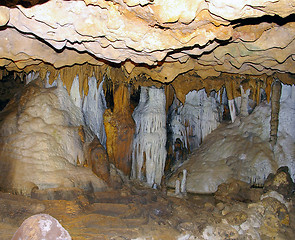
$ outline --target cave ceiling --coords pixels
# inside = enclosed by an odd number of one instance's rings
[[[185,73],[203,78],[219,76],[223,73],[230,73],[252,75],[271,75],[275,73],[284,73],[295,74],[295,2],[291,0],[193,0],[113,0],[109,1],[101,0],[68,1],[56,0],[30,0],[14,1],[3,0],[0,5],[0,66],[12,71],[26,71],[34,69],[38,70],[46,65],[48,69],[60,69],[78,64],[86,64],[102,68],[106,65],[119,67],[127,78],[133,78],[141,74],[146,74],[154,80],[162,82],[171,82],[178,76]]]

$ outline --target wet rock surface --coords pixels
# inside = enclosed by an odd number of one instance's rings
[[[83,192],[71,200],[39,200],[0,192],[0,239],[10,240],[24,220],[35,214],[48,214],[57,220],[68,232],[72,238],[81,240],[88,239],[162,239],[272,239],[294,239],[294,227],[295,213],[292,203],[289,211],[281,201],[269,196],[254,203],[229,200],[222,202],[214,199],[213,195],[201,195],[191,194],[184,198],[169,197],[156,190],[147,188],[135,181],[124,185],[120,190],[110,190],[103,192],[87,193]]]

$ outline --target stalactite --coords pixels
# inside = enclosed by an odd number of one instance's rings
[[[166,168],[170,169],[172,164],[181,164],[186,158],[188,153],[198,147],[206,136],[216,129],[220,121],[221,121],[222,111],[219,100],[220,96],[215,92],[211,92],[209,97],[204,89],[197,91],[192,91],[188,93],[184,104],[180,103],[176,97],[169,110],[168,127],[168,160]]]
[[[280,100],[281,95],[281,91],[282,87],[281,82],[277,79],[276,78],[272,85],[271,104],[271,111],[270,130],[270,142],[273,148],[277,141],[277,136],[279,121]]]
[[[271,95],[272,87],[273,78],[272,76],[268,76],[266,79],[266,83],[265,92],[267,97],[267,101],[269,104]]]
[[[171,86],[173,85],[165,85],[165,89],[166,101],[166,111],[168,114],[168,110],[172,103],[173,103],[174,99],[175,92],[173,87]]]
[[[228,102],[230,113],[232,123],[235,121],[236,117],[236,111],[234,99],[229,99]]]
[[[8,75],[8,71],[6,69],[2,69],[1,71],[0,69],[0,80],[4,77]]]
[[[82,109],[82,102],[83,96],[80,95],[79,86],[80,85],[79,81],[79,77],[77,74],[72,83],[72,84],[70,92],[70,94],[69,94],[73,101],[76,106],[80,109]]]
[[[82,110],[85,120],[85,122],[90,128],[93,132],[98,138],[101,144],[105,147],[106,147],[106,137],[103,118],[103,115],[105,111],[106,107],[106,103],[103,88],[103,82],[101,82],[97,89],[97,81],[96,77],[92,76],[88,81],[88,86],[89,90],[87,95],[84,96],[84,98]]]
[[[114,98],[113,96],[114,105],[113,112],[111,109],[107,109],[104,114],[104,122],[106,133],[107,138],[106,143],[109,160],[119,169],[123,171],[123,173],[129,176],[131,171],[131,154],[132,150],[133,138],[135,130],[135,124],[132,118],[130,108],[130,96],[129,91],[125,83],[123,83],[114,90]]]
[[[32,81],[38,78],[39,76],[39,72],[36,72],[33,71],[29,72],[26,76],[26,84],[28,84]]]
[[[257,81],[256,90],[256,94],[255,92],[256,99],[255,100],[257,105],[259,105],[260,101],[260,83],[261,82]]]
[[[136,125],[136,133],[134,141],[132,157],[132,177],[144,180],[151,186],[155,184],[160,185],[164,171],[166,156],[166,115],[165,110],[166,102],[164,89],[158,89],[154,87],[141,87],[140,101],[133,114]]]
[[[233,122],[234,122],[236,118],[236,112],[234,98],[233,91],[233,87],[232,82],[234,81],[229,80],[225,82],[226,89],[228,100],[228,105],[230,113],[232,123]]]
[[[240,85],[241,93],[241,105],[240,112],[241,116],[243,116],[244,117],[249,115],[248,112],[248,100],[250,92],[250,89],[248,89],[245,91],[242,85]]]

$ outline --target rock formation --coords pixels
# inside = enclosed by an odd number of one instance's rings
[[[293,194],[293,182],[295,178],[295,56],[295,6],[292,0],[194,0],[3,0],[0,4],[0,77],[4,105],[11,100],[0,114],[0,190],[26,195],[44,200],[54,199],[71,201],[77,197],[75,208],[78,212],[88,208],[98,212],[89,221],[81,215],[79,227],[87,222],[92,226],[105,221],[103,213],[107,204],[91,201],[103,201],[104,197],[95,192],[110,187],[115,188],[112,201],[131,201],[141,206],[135,211],[144,215],[144,219],[129,219],[133,210],[124,215],[125,206],[119,206],[120,220],[113,223],[114,217],[108,214],[107,221],[116,226],[124,226],[153,219],[153,229],[166,228],[167,236],[175,236],[179,239],[271,239],[289,235],[282,232],[290,226],[288,198]],[[133,184],[143,180],[149,187],[160,188],[169,193],[169,187],[175,187],[178,197],[188,197],[187,192],[200,193],[214,193],[220,203],[216,208],[208,202],[204,206],[206,219],[210,211],[210,221],[204,221],[191,211],[204,210],[191,202],[183,219],[177,215],[184,209],[179,198],[161,200],[166,207],[155,207],[146,214],[142,205],[157,204],[156,189],[140,191],[140,196],[126,196],[126,187],[132,194],[137,191],[126,183],[130,176]],[[150,233],[147,228],[129,233],[133,240]],[[171,213],[166,209],[172,200],[176,217],[169,219]],[[6,91],[12,84],[21,91],[12,97],[13,90]],[[290,176],[285,174],[284,166],[288,167]],[[72,237],[80,237],[80,228]],[[264,190],[250,188],[264,185]],[[90,201],[82,195],[86,190]],[[233,200],[239,203],[229,207]]]
[[[264,192],[273,191],[275,191],[283,195],[286,199],[292,196],[293,192],[294,192],[295,186],[289,173],[289,171],[288,167],[280,167],[275,174],[271,173],[267,178],[264,184]]]
[[[278,78],[283,85],[282,96],[287,92],[288,98],[274,99],[276,95],[272,94],[273,117],[269,127],[271,134],[272,150],[263,145],[266,134],[263,129],[262,145],[258,151],[261,156],[263,170],[246,172],[242,179],[250,178],[263,179],[263,175],[276,170],[278,166],[289,166],[292,179],[295,171],[293,160],[294,132],[285,129],[292,129],[293,110],[286,114],[287,110],[294,100],[294,86],[287,90],[287,84],[291,85],[295,83],[294,46],[295,42],[294,5],[288,0],[269,1],[265,0],[253,1],[234,1],[200,0],[196,1],[182,0],[165,1],[155,0],[87,0],[81,1],[41,0],[1,1],[0,12],[0,76],[4,76],[7,72],[29,81],[38,76],[45,81],[46,86],[56,86],[55,79],[61,79],[74,104],[82,115],[83,121],[79,126],[86,125],[97,137],[108,153],[110,162],[125,173],[141,179],[147,178],[148,185],[159,184],[163,175],[167,152],[167,131],[171,135],[169,161],[176,162],[178,157],[172,152],[176,144],[182,157],[197,147],[211,131],[218,126],[224,116],[235,123],[224,132],[236,137],[230,140],[240,141],[240,148],[254,146],[261,142],[251,130],[243,131],[243,126],[252,117],[246,116],[264,100],[270,101],[273,82]],[[149,109],[149,104],[157,100],[156,96],[162,100],[154,104],[158,112],[167,110],[161,117],[161,133],[149,132],[142,129],[144,119],[150,119],[153,114]],[[156,89],[165,89],[161,97],[152,95],[151,99],[146,99],[146,106],[140,111],[140,103],[133,114],[136,126],[131,116],[137,102],[130,103],[133,88],[152,93]],[[210,191],[227,178],[235,161],[224,154],[228,166]],[[264,114],[268,122],[268,112],[259,106],[252,118],[258,117],[258,111]],[[146,153],[152,149],[161,154],[158,160]],[[157,166],[150,169],[145,163],[149,157]],[[80,132],[80,142],[92,132]],[[148,141],[144,136],[151,133],[158,136]],[[240,158],[240,162],[246,162],[244,153],[234,158]],[[131,154],[133,150],[133,170],[131,170]],[[83,160],[82,153],[77,154],[82,165]],[[233,135],[233,131],[240,131],[241,135]],[[259,160],[253,155],[252,164]],[[167,163],[166,168],[171,170],[171,163]],[[79,162],[71,158],[70,163]],[[150,144],[147,150],[141,148]],[[280,112],[277,116],[277,111],[280,104]]]
[[[126,175],[129,176],[131,172],[131,157],[133,138],[135,130],[135,125],[131,115],[130,107],[129,92],[127,87],[123,84],[114,90],[114,97],[113,99],[114,103],[113,112],[111,109],[107,109],[104,114],[104,123],[106,131],[107,140],[106,143],[108,155],[111,162]]]
[[[110,165],[107,153],[105,149],[101,144],[97,138],[96,136],[88,146],[87,155],[87,161],[86,165],[92,169],[92,170],[96,175],[107,183],[110,183]]]
[[[2,171],[0,182],[1,189],[12,192],[30,195],[33,188],[45,189],[46,188],[69,187],[78,187],[82,189],[99,191],[105,188],[105,183],[94,175],[90,170],[82,167],[85,160],[84,154],[83,143],[79,135],[79,129],[84,123],[81,111],[73,103],[62,83],[59,82],[58,87],[48,88],[44,88],[41,81],[37,79],[26,86],[20,93],[15,96],[1,113],[1,117],[0,130],[1,134],[0,147],[0,164]]]
[[[149,186],[160,185],[164,171],[166,156],[166,121],[165,106],[166,102],[165,98],[164,89],[158,89],[154,87],[142,87],[141,90],[140,100],[138,105],[134,111],[133,116],[136,124],[136,128],[133,148],[132,157],[132,177],[144,180],[148,183]]]
[[[101,66],[107,61],[121,64],[131,78],[143,72],[157,81],[170,82],[178,75],[192,70],[202,77],[217,76],[222,72],[248,74],[252,75],[271,74],[277,71],[295,73],[292,54],[294,47],[294,24],[293,20],[295,8],[290,1],[267,1],[263,0],[252,2],[238,1],[234,2],[206,0],[192,2],[188,0],[176,1],[105,1],[101,0],[67,1],[54,0],[46,1],[18,1],[3,1],[1,9],[1,45],[1,64],[11,70],[21,71],[25,66],[37,65],[41,62],[50,63],[56,68],[78,64],[88,63]],[[143,63],[153,67],[147,68],[139,65]]]
[[[283,138],[289,138],[288,142],[290,149],[294,149],[295,143],[293,139],[294,128],[294,123],[291,119],[294,114],[292,106],[288,112],[279,112],[279,118],[290,120],[290,124],[284,121],[278,131],[278,136],[286,136],[277,140],[276,150],[273,152],[271,144],[269,143],[271,118],[271,106],[266,101],[257,106],[251,114],[246,117],[238,118],[235,123],[220,128],[214,131],[214,134],[208,136],[205,141],[201,146],[190,158],[174,175],[169,182],[169,186],[174,186],[178,173],[184,169],[188,169],[187,188],[188,191],[202,193],[212,193],[217,190],[217,186],[232,177],[249,183],[262,184],[270,173],[275,173],[278,167],[286,165],[293,170],[293,161],[282,160],[282,156],[289,156],[294,159],[294,152],[287,150],[283,154],[282,144],[287,141]],[[293,104],[292,96],[292,87],[282,86],[288,89],[281,98],[280,104],[284,110]],[[294,180],[294,173],[291,169],[291,175]]]

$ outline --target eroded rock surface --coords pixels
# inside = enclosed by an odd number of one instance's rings
[[[202,77],[217,76],[222,72],[239,73],[255,75],[260,75],[264,73],[271,74],[277,71],[295,73],[293,52],[294,48],[294,20],[295,6],[289,1],[238,1],[232,2],[211,0],[207,1],[203,0],[193,1],[186,0],[160,1],[108,1],[100,0],[70,1],[50,0],[52,1],[4,1],[0,11],[0,23],[3,27],[0,32],[1,46],[0,50],[1,56],[0,65],[5,66],[9,69],[20,70],[26,66],[37,65],[43,62],[52,64],[57,68],[78,64],[88,63],[96,65],[102,65],[106,62],[117,63],[123,63],[123,67],[131,78],[144,73],[159,81],[169,82],[182,73],[193,70]],[[146,68],[146,64],[154,67]]]

